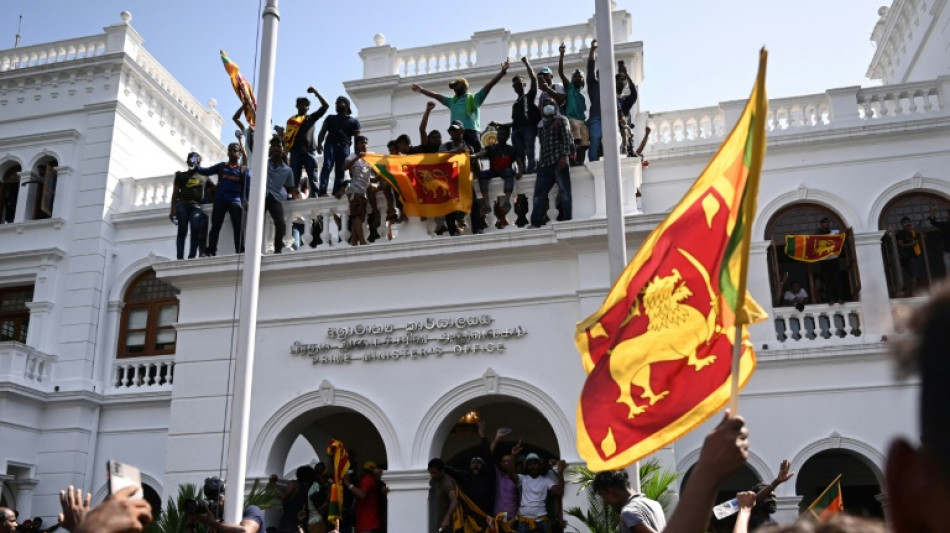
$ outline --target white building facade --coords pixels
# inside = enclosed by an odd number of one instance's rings
[[[4,195],[16,188],[14,215],[0,227],[0,440],[2,499],[25,515],[55,516],[58,491],[71,483],[104,497],[106,459],[136,464],[154,495],[173,495],[179,485],[222,473],[226,452],[241,262],[236,254],[176,262],[174,228],[168,220],[172,175],[193,148],[210,160],[221,158],[220,115],[195,101],[144,49],[126,15],[101,35],[0,52],[0,162]],[[431,235],[431,224],[412,219],[370,246],[354,248],[339,242],[335,224],[325,223],[319,245],[275,256],[264,242],[247,476],[282,474],[325,453],[328,438],[342,439],[358,458],[386,465],[391,531],[425,528],[429,458],[467,461],[476,442],[474,420],[511,427],[532,451],[578,463],[574,413],[585,375],[573,341],[575,324],[597,309],[609,287],[602,162],[571,168],[574,218],[535,229],[510,227],[453,238]],[[925,222],[932,201],[943,215],[950,204],[950,74],[936,57],[950,39],[944,30],[950,17],[941,0],[894,1],[873,32],[878,46],[868,74],[884,86],[843,88],[770,102],[769,138],[751,258],[750,290],[771,317],[751,330],[760,364],[739,402],[753,434],[749,468],[724,487],[725,493],[773,479],[784,457],[799,475],[778,489],[780,522],[790,520],[836,475],[842,472],[846,507],[873,515],[887,510],[882,473],[888,441],[896,434],[916,436],[916,383],[894,380],[886,342],[902,315],[923,297],[911,295],[893,244],[899,218],[909,216],[921,233],[925,262],[920,291],[944,276],[941,236]],[[400,51],[384,41],[361,51],[365,77],[344,84],[376,151],[398,133],[415,132],[426,100],[408,89],[413,82],[438,90],[460,75],[479,88],[507,57],[529,56],[536,68],[556,65],[557,43],[569,42],[565,69],[584,68],[594,23],[522,33],[479,31],[468,41]],[[646,169],[633,157],[621,160],[626,228],[630,255],[683,194],[718,147],[745,103],[738,100],[700,109],[637,114],[636,127],[651,126]],[[822,216],[848,235],[849,246],[833,273],[788,260],[783,251],[785,234],[814,233]],[[643,91],[651,90],[628,13],[614,12],[615,50]],[[705,430],[701,427],[658,455],[667,466],[686,473],[696,460]],[[346,215],[346,202],[319,198],[287,203],[288,228],[293,220]],[[482,106],[482,122],[508,119],[512,94],[503,80]],[[813,296],[802,312],[782,304],[780,287],[786,272]],[[524,176],[517,189],[531,197],[534,176]],[[439,109],[429,127],[444,129],[448,115]],[[43,169],[51,159],[58,170],[53,184]],[[221,252],[231,251],[226,228]],[[829,282],[840,288],[831,304]]]

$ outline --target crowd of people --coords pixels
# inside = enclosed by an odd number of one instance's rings
[[[527,57],[521,58],[529,84],[521,73],[511,79],[514,93],[510,123],[490,122],[494,142],[484,145],[480,109],[487,96],[510,69],[509,61],[480,89],[472,93],[466,78],[457,78],[448,84],[452,94],[442,94],[412,83],[411,90],[431,98],[422,116],[419,145],[412,145],[410,135],[402,134],[387,143],[391,155],[435,153],[466,153],[474,160],[484,159],[487,169],[473,163],[472,211],[451,213],[437,219],[435,233],[457,235],[469,228],[474,235],[487,229],[486,215],[493,210],[498,230],[509,225],[508,215],[514,209],[518,226],[540,227],[548,222],[548,195],[556,185],[557,220],[572,220],[571,166],[602,157],[602,130],[598,72],[594,56],[597,40],[590,44],[586,76],[579,68],[568,77],[564,70],[565,44],[559,46],[558,84],[550,67],[535,71]],[[386,181],[379,180],[363,159],[370,139],[360,135],[361,125],[345,96],[336,98],[333,114],[325,116],[331,104],[313,86],[307,89],[321,104],[311,113],[309,97],[296,98],[296,111],[277,132],[270,145],[265,206],[275,225],[274,253],[283,251],[286,225],[281,204],[289,199],[348,196],[350,245],[365,245],[378,239],[383,220],[390,224],[407,221],[399,196]],[[247,150],[252,150],[253,129],[242,122],[243,105],[234,115],[238,141],[228,146],[228,160],[202,168],[200,154],[191,153],[186,157],[187,170],[176,173],[169,217],[177,225],[177,259],[185,258],[185,238],[192,233],[187,258],[217,255],[219,234],[226,214],[230,218],[236,254],[244,251],[244,221],[251,175],[247,167]],[[618,122],[623,154],[634,157],[631,110],[637,99],[637,89],[621,61],[616,75]],[[301,220],[292,222],[293,247],[321,245],[324,220]],[[536,174],[530,221],[527,217],[529,198],[523,193],[512,199],[516,181],[526,174]],[[438,103],[450,110],[445,143],[440,128],[428,130],[429,115]],[[503,194],[494,200],[489,197],[489,183],[496,178],[503,180]],[[212,204],[210,223],[201,205]],[[376,201],[380,192],[385,200],[385,213]],[[318,174],[316,154],[322,154],[323,162]]]
[[[806,518],[789,525],[775,525],[770,516],[775,510],[774,488],[794,476],[784,461],[778,477],[770,484],[736,494],[739,509],[732,532],[787,533],[950,533],[950,524],[945,515],[950,499],[950,427],[947,423],[950,404],[950,360],[945,356],[950,350],[950,285],[940,288],[908,323],[910,335],[896,344],[897,360],[903,372],[920,374],[920,446],[898,437],[891,445],[885,470],[889,528],[881,522],[840,514],[820,524]],[[502,429],[488,442],[483,422],[479,426],[480,448],[465,470],[448,467],[439,457],[429,461],[429,533],[467,531],[463,520],[471,520],[484,530],[553,533],[564,529],[559,502],[564,492],[564,460],[543,460],[536,452],[521,456],[521,442],[509,443],[510,453],[502,454],[501,442],[509,432]],[[625,471],[601,472],[594,477],[593,488],[603,501],[620,514],[621,533],[704,533],[715,529],[711,512],[721,483],[743,466],[748,456],[749,430],[742,418],[727,413],[704,441],[699,458],[682,490],[679,502],[667,520],[658,505],[631,489]],[[365,461],[359,474],[350,472],[345,479],[344,511],[351,501],[352,514],[342,513],[339,523],[327,521],[328,478],[322,465],[300,468],[293,482],[283,483],[273,475],[270,484],[285,503],[278,531],[366,533],[387,530],[383,473],[373,461]],[[132,497],[139,487],[131,486],[114,493],[93,509],[90,496],[70,487],[61,493],[60,528],[74,533],[120,533],[141,531],[154,519],[148,502]],[[210,531],[256,533],[263,528],[263,515],[258,507],[246,507],[240,524],[225,524],[209,512],[209,502],[188,512],[185,531],[193,531],[200,522]],[[0,533],[21,531],[16,510],[0,506]],[[204,485],[205,496],[223,506],[224,490],[219,480],[211,477]]]

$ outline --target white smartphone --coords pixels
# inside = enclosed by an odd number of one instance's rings
[[[130,486],[138,486],[139,488],[132,496],[133,499],[139,499],[143,498],[143,494],[140,471],[136,467],[113,460],[107,461],[107,476],[110,495],[115,493],[124,488]]]

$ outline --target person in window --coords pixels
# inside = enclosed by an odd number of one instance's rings
[[[943,252],[944,276],[950,275],[950,209],[947,210],[948,218],[944,220],[936,220],[936,203],[931,201],[929,221],[932,226],[940,230],[943,242]]]
[[[839,258],[822,260],[818,263],[820,280],[823,288],[825,301],[829,304],[837,302],[843,302],[846,292],[842,286],[840,272]],[[831,228],[831,220],[827,217],[822,217],[819,222],[819,227],[815,234],[820,235],[837,234],[840,232]]]
[[[789,305],[793,305],[799,312],[803,311],[804,305],[808,300],[809,297],[807,292],[800,284],[797,280],[792,282],[791,286],[785,292],[783,298],[784,302]]]
[[[922,252],[917,233],[913,228],[913,224],[909,218],[905,216],[900,221],[902,229],[897,231],[896,238],[899,256],[904,276],[904,287],[903,296],[911,296],[917,293],[919,282],[923,269],[921,256]]]

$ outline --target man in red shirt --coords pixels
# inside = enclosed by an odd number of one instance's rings
[[[375,475],[378,466],[370,460],[364,463],[359,483],[355,485],[349,477],[347,487],[356,499],[355,514],[355,533],[373,533],[383,531],[383,526],[380,511],[380,499],[381,493]]]

